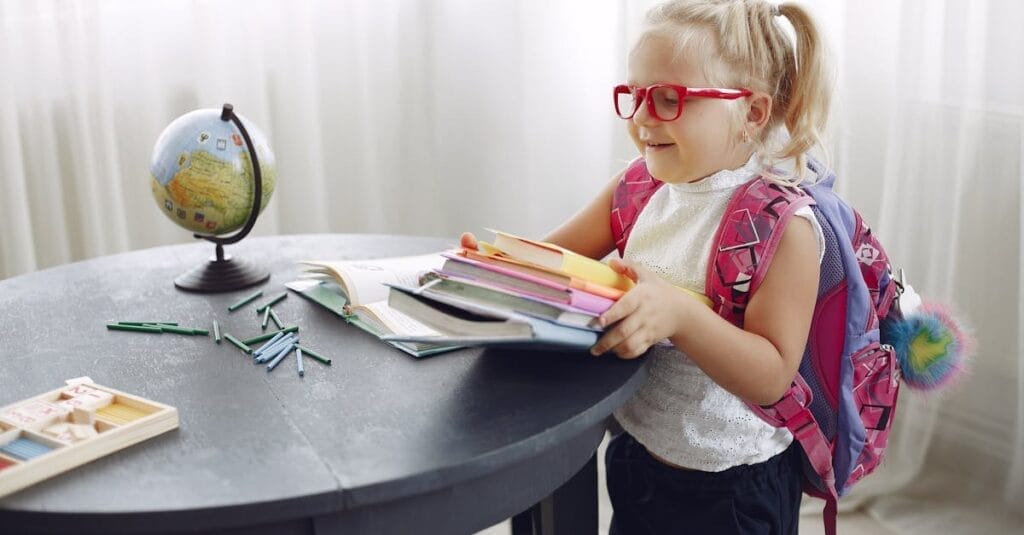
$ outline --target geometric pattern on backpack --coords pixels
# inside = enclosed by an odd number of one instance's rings
[[[832,191],[835,177],[812,159],[807,164],[818,180],[798,187],[781,186],[760,176],[739,187],[729,202],[715,235],[706,280],[706,293],[720,316],[742,328],[745,308],[767,272],[786,225],[801,206],[811,206],[825,236],[825,252],[820,266],[819,289],[807,345],[794,384],[777,403],[767,406],[747,405],[770,425],[788,428],[803,448],[805,492],[827,500],[824,515],[826,534],[835,535],[836,500],[882,462],[898,394],[899,374],[893,349],[879,342],[879,322],[889,313],[896,294],[887,255],[861,216]],[[611,227],[618,250],[622,256],[632,227],[647,202],[662,183],[650,176],[641,158],[631,163],[613,193]]]
[[[764,179],[754,179],[741,186],[730,200],[712,243],[713,258],[709,261],[706,282],[706,293],[722,316],[742,328],[743,315],[750,297],[760,284],[766,272],[762,267],[764,260],[772,257],[781,237],[781,233],[772,230],[785,224],[798,208],[811,204],[812,200],[798,188],[782,186]]]
[[[645,162],[641,157],[630,163],[616,187],[613,194],[610,220],[613,234],[620,257],[624,255],[626,243],[639,214],[653,195],[664,183],[652,177],[647,170]]]

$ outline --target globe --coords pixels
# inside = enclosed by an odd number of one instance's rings
[[[253,210],[254,181],[252,164],[246,144],[232,122],[221,119],[222,110],[217,109],[199,109],[180,116],[167,126],[156,141],[150,165],[151,185],[153,197],[164,214],[178,225],[194,233],[213,236],[232,232],[244,226]],[[275,158],[262,132],[252,123],[236,113],[248,133],[257,155],[262,179],[260,213],[267,206],[276,185]]]

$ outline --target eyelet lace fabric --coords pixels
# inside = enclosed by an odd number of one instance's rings
[[[680,466],[706,471],[721,471],[735,466],[762,462],[784,451],[794,439],[788,430],[771,426],[752,413],[744,402],[715,383],[687,356],[672,347],[658,347],[648,355],[648,378],[631,400],[614,414],[623,428],[657,456]],[[625,253],[625,258],[639,262],[671,283],[699,292],[704,292],[706,269],[715,232],[735,189],[757,175],[757,161],[753,158],[737,170],[724,170],[694,183],[665,185],[655,193],[635,222]],[[819,253],[823,253],[824,238],[811,209],[803,208],[795,214],[810,219],[819,237]]]

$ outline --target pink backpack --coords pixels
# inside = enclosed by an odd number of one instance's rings
[[[798,208],[810,205],[822,228],[827,245],[820,269],[819,290],[807,346],[796,378],[784,397],[771,406],[749,405],[752,410],[771,425],[788,428],[803,448],[805,493],[827,500],[824,515],[826,534],[835,535],[837,499],[881,463],[898,394],[900,373],[892,346],[880,343],[879,325],[892,308],[897,286],[891,278],[887,256],[860,215],[833,193],[834,174],[823,176],[824,168],[812,160],[808,166],[819,178],[818,183],[789,188],[759,177],[741,186],[730,200],[715,237],[707,271],[705,292],[719,315],[742,328],[746,305],[766,274],[785,227]],[[633,225],[648,200],[664,184],[651,176],[641,158],[630,165],[613,193],[611,227],[621,257]]]

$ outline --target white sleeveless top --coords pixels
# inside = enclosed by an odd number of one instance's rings
[[[622,427],[654,454],[674,464],[696,470],[716,472],[740,465],[760,463],[784,451],[794,439],[788,429],[772,427],[754,414],[742,400],[718,385],[683,353],[673,348],[648,353],[648,378],[630,401],[614,413]],[[756,176],[760,166],[753,156],[742,168],[719,172],[694,183],[663,185],[651,198],[635,222],[625,250],[625,258],[638,262],[673,284],[703,293],[709,256],[715,233],[728,203],[736,188]],[[815,228],[819,246],[819,263],[824,251],[824,236],[811,208],[803,207],[795,213],[809,220]]]

